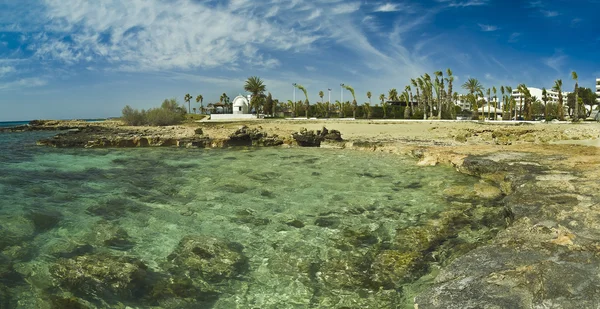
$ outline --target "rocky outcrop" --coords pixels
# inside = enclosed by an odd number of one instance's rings
[[[246,126],[242,126],[232,134],[230,135],[228,141],[225,143],[229,146],[278,146],[284,143],[283,139],[276,135],[269,136],[267,133],[263,132],[256,128],[252,129]]]
[[[302,129],[301,131],[293,133],[292,136],[293,140],[300,146],[305,147],[319,147],[323,141],[327,141],[340,142],[343,140],[339,131],[335,130],[329,130],[323,126],[323,130],[309,131],[306,129]]]
[[[593,197],[596,193],[574,172],[547,168],[542,162],[550,159],[536,154],[514,153],[498,153],[494,154],[467,157],[459,170],[499,184],[509,195],[502,199],[504,220],[509,225],[488,243],[456,258],[439,273],[433,287],[427,289],[414,299],[419,308],[576,308],[593,307],[600,303],[600,278],[588,275],[600,271],[600,244],[597,240],[600,235],[600,227],[593,218],[597,218],[597,200]]]
[[[55,265],[50,266],[50,272],[57,281],[59,285],[67,289],[77,295],[90,297],[94,295],[108,301],[141,299],[146,294],[151,287],[151,275],[146,265],[141,261],[135,258],[120,256],[114,256],[107,254],[95,254],[78,256],[72,258],[60,258]]]

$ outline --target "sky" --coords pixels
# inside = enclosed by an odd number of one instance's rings
[[[469,78],[476,78],[487,88],[521,84],[533,87],[551,87],[556,79],[562,79],[566,91],[575,86],[569,75],[572,70],[578,72],[580,85],[592,88],[600,74],[600,25],[597,18],[600,0],[413,0],[407,1],[347,0],[0,0],[0,121],[40,119],[100,118],[118,116],[125,105],[144,109],[158,106],[166,98],[176,98],[182,103],[185,94],[203,95],[205,104],[218,101],[221,94],[226,93],[231,98],[244,93],[244,81],[251,76],[261,76],[273,97],[285,102],[293,96],[293,82],[307,88],[310,102],[319,102],[318,91],[324,91],[326,101],[331,87],[331,101],[340,100],[340,82],[355,87],[358,103],[367,102],[366,91],[372,91],[374,103],[392,87],[402,91],[412,78],[450,68],[456,78],[454,90],[464,92],[459,86]]]

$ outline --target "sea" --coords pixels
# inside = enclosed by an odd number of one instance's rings
[[[450,199],[443,193],[448,187],[473,187],[480,180],[456,172],[450,167],[418,167],[413,159],[391,154],[315,148],[240,148],[218,149],[144,148],[130,149],[59,149],[36,146],[36,140],[52,136],[55,132],[25,132],[21,133],[0,133],[0,308],[351,308],[413,308],[412,299],[420,290],[433,284],[441,253],[427,251],[414,256],[397,248],[412,245],[396,243],[417,227],[429,226],[449,210],[471,204]],[[465,232],[454,235],[456,243],[473,243],[490,230],[466,221]],[[385,275],[398,270],[410,269],[406,275]]]

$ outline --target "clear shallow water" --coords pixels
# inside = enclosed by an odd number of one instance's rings
[[[352,308],[409,307],[412,286],[400,287],[380,283],[376,269],[387,269],[374,262],[382,252],[404,253],[393,245],[404,230],[423,225],[455,206],[441,194],[450,185],[472,186],[478,180],[442,167],[416,167],[412,161],[391,155],[323,149],[283,149],[277,148],[198,150],[176,149],[53,149],[34,146],[34,141],[51,133],[0,134],[0,234],[0,260],[5,266],[0,268],[0,308],[40,308],[59,301],[71,301],[99,308],[118,308],[120,302],[134,308]],[[132,281],[124,297],[105,274],[92,283],[85,275],[69,281],[64,273],[92,271],[69,263],[114,263],[118,269],[128,266],[119,257],[131,258],[144,264],[144,277],[157,279]],[[191,234],[197,237],[193,258],[185,258],[182,239]],[[179,277],[187,283],[176,286],[195,293],[173,292]],[[196,273],[185,268],[195,262],[202,263]],[[144,285],[143,291],[130,292],[134,284]],[[391,262],[394,269],[403,267],[396,258]],[[170,292],[156,297],[157,289]],[[431,279],[426,277],[417,286]]]

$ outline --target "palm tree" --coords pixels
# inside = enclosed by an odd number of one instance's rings
[[[547,103],[549,99],[547,95],[547,91],[545,87],[542,90],[542,100],[544,103],[544,119],[548,120],[547,119],[548,115],[548,108]]]
[[[443,72],[441,71],[437,71],[433,74],[436,76],[435,84],[435,88],[437,97],[438,107],[437,105],[438,113],[438,119],[441,119],[441,113],[442,105],[441,98],[443,91]],[[441,80],[440,82],[440,78],[441,76]]]
[[[385,100],[385,96],[384,94],[380,94],[379,98],[380,102],[381,100],[382,106]]]
[[[371,113],[371,108],[369,103],[364,103],[363,106],[365,117],[368,119],[370,119]]]
[[[507,102],[504,104],[508,105],[508,110],[509,114],[508,115],[508,119],[510,120],[512,113],[512,87],[510,86],[506,86],[505,89],[507,93],[506,100]]]
[[[398,101],[398,93],[396,89],[397,88],[393,88],[388,91],[388,97],[389,101],[394,101],[392,102]]]
[[[367,91],[367,96],[369,100],[369,104],[373,103],[371,101],[372,94],[371,91]]]
[[[487,104],[488,110],[487,117],[488,121],[490,119],[491,109],[491,90],[489,87],[487,90],[487,99],[488,97]]]
[[[321,99],[321,102],[323,102],[324,92],[323,91],[319,91],[319,94],[318,94]]]
[[[188,103],[188,113],[191,113],[190,102],[190,101],[192,98],[192,97],[189,93],[184,96],[184,101]]]
[[[196,114],[196,110],[197,110],[195,106],[193,109],[192,107],[192,109],[194,113],[195,114]]]
[[[294,86],[303,92],[305,96],[305,104],[304,102],[305,108],[305,115],[308,120],[309,102],[307,94],[307,91],[305,87],[299,84],[295,84]]]
[[[452,72],[450,68],[448,68],[446,73],[447,73],[448,78],[447,76],[446,80],[448,84],[447,101],[447,103],[449,108],[451,108],[450,113],[452,119],[456,119],[455,115],[454,106],[452,98],[453,94],[453,86],[454,76],[452,76]]]
[[[203,98],[203,97],[200,93],[196,98],[196,102],[199,103],[200,103],[200,113],[202,113],[203,109],[203,104],[202,106]]]
[[[578,76],[576,72],[574,71],[572,71],[571,75],[573,80],[575,80],[575,87],[574,91],[575,95],[575,105],[573,121],[574,122],[578,121],[579,117],[578,110],[579,101],[578,103]]]
[[[424,86],[425,88],[424,95],[426,95],[427,101],[427,106],[429,109],[429,118],[433,117],[433,106],[432,102],[433,94],[433,86],[431,78],[429,74],[425,73],[423,76]],[[424,118],[425,120],[426,118],[426,112]]]
[[[349,85],[344,85],[343,87],[351,93],[353,98],[352,104],[353,114],[353,118],[357,118],[356,117],[357,102],[355,96],[355,92],[354,88]]]
[[[500,89],[502,101],[502,107],[504,108],[502,108],[504,111],[505,94],[505,90],[504,86],[501,86]]]
[[[407,102],[407,107],[405,108],[409,110],[409,116],[412,116],[413,112],[412,107],[413,96],[411,86],[409,85],[408,84],[405,88],[405,93],[406,91],[409,95]]]
[[[266,86],[262,80],[257,76],[252,76],[247,79],[244,87],[245,91],[250,92],[252,95],[250,105],[255,108],[256,113],[258,117],[261,98],[263,97],[266,90]]]
[[[558,116],[560,121],[564,121],[564,116],[563,101],[562,88],[562,84],[563,84],[561,79],[555,80],[555,84],[552,89],[557,92],[558,92],[558,107],[557,105],[558,111]]]
[[[405,118],[403,119],[409,119],[410,117],[410,106],[408,102],[409,100],[409,96],[407,88],[405,88],[405,90],[402,94],[401,96],[402,100],[406,102],[407,103],[406,106],[403,117]]]
[[[473,78],[469,78],[462,86],[463,89],[468,90],[471,96],[471,100],[474,100],[473,108],[476,112],[477,108],[477,98],[475,97],[475,93],[479,93],[483,90],[483,86],[481,84],[477,79]]]
[[[420,96],[419,91],[419,85],[416,79],[411,79],[411,83],[412,85],[415,89],[417,93],[416,94],[417,104],[418,108],[421,108]],[[413,112],[414,114],[414,110],[413,108]]]

